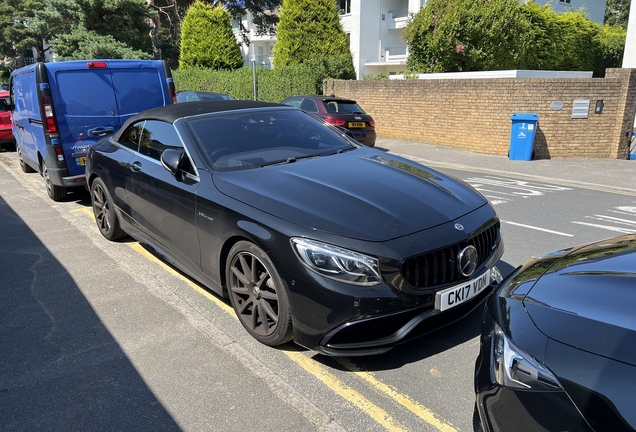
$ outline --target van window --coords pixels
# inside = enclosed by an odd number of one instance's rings
[[[15,77],[13,81],[14,90],[13,95],[15,102],[16,109],[20,114],[27,115],[31,115],[36,118],[40,118],[39,110],[39,106],[37,98],[37,90],[34,85],[29,85],[35,81],[34,72],[28,72]]]
[[[142,121],[130,126],[120,137],[119,143],[124,146],[135,151],[138,151],[139,144],[140,138],[144,132],[143,125],[144,127],[144,121]]]
[[[125,116],[137,113],[152,108],[165,105],[163,92],[164,86],[158,70],[154,69],[111,69],[113,85],[116,93],[120,115]]]
[[[61,71],[57,73],[57,80],[59,92],[63,96],[61,99],[61,111],[67,115],[76,116],[113,116],[117,114],[115,99],[110,78],[110,74],[108,70],[90,69],[92,70],[75,70]]]

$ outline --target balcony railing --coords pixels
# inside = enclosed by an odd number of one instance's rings
[[[386,47],[384,51],[384,61],[388,61],[405,60],[407,56],[407,46],[397,46],[395,47]]]
[[[400,9],[390,10],[389,13],[392,17],[393,19],[407,17],[408,15],[408,8],[402,8]]]

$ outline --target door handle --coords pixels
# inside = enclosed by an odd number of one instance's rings
[[[132,171],[138,172],[141,171],[142,167],[142,166],[141,162],[137,161],[132,164],[131,163],[131,167]]]
[[[91,135],[96,136],[104,136],[107,134],[112,134],[114,130],[111,126],[111,128],[107,128],[97,127],[99,128],[92,129],[88,131]]]

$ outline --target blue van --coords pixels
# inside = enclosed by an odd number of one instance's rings
[[[10,78],[10,93],[12,105],[12,127],[21,168],[25,172],[38,172],[43,176],[48,194],[53,200],[58,201],[66,197],[69,188],[85,185],[85,158],[87,149],[101,138],[117,131],[128,118],[140,111],[176,102],[176,93],[170,69],[166,62],[161,60],[84,60],[46,63],[37,63],[12,71]]]

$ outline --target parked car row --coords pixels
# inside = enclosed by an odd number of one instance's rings
[[[376,140],[374,120],[352,100],[331,96],[294,96],[279,104],[233,100],[225,95],[196,92],[175,93],[170,71],[164,62],[95,60],[32,65],[11,74],[11,104],[0,92],[0,119],[7,111],[2,107],[14,108],[12,123],[22,170],[41,172],[51,199],[63,199],[69,186],[87,185],[99,232],[112,242],[128,235],[230,302],[246,332],[270,347],[292,341],[326,355],[375,355],[459,319],[485,304],[479,354],[475,368],[475,430],[635,430],[636,411],[632,409],[636,384],[636,235],[625,236],[552,253],[522,265],[503,280],[496,266],[504,251],[499,219],[491,203],[468,185],[413,161],[371,148]]]

